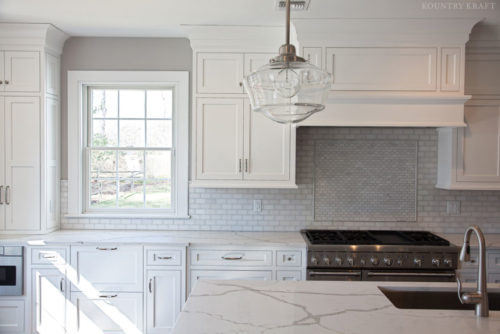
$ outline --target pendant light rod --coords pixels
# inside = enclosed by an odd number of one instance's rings
[[[291,0],[287,0],[286,5],[286,45],[289,45],[290,43],[290,14]]]

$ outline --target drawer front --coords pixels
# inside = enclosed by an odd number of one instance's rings
[[[299,251],[277,251],[277,265],[280,266],[287,266],[300,267],[302,263],[301,252]]]
[[[191,270],[190,289],[192,290],[198,280],[272,280],[272,271],[258,271],[236,270]]]
[[[236,267],[249,266],[272,266],[273,264],[272,256],[273,252],[271,251],[243,250],[191,250],[191,265],[196,266],[196,265],[203,266],[232,266]]]
[[[71,265],[76,272],[76,280],[72,281],[72,291],[86,291],[89,286],[100,291],[135,292],[143,292],[143,252],[141,246],[114,246],[102,245],[100,246],[76,246],[71,248]]]
[[[297,281],[302,280],[302,272],[298,270],[280,270],[278,271],[277,272],[277,280],[282,280],[287,281],[285,280],[293,281]]]
[[[66,248],[31,248],[31,263],[34,265],[41,265],[60,264],[64,264],[66,261]]]
[[[488,272],[491,273],[496,273],[500,274],[500,251],[488,251],[487,254],[487,262]]]
[[[146,264],[148,265],[161,266],[165,265],[166,266],[179,266],[183,263],[182,250],[166,249],[146,249]]]

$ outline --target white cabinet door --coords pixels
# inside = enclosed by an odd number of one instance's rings
[[[42,334],[46,333],[49,334],[66,333],[66,302],[67,294],[65,274],[57,269],[32,269],[32,287],[34,310],[34,324],[36,332]]]
[[[197,93],[243,93],[243,70],[244,56],[240,53],[197,53],[197,68],[196,72],[197,78]]]
[[[104,246],[76,246],[71,248],[71,266],[76,272],[76,276],[74,282],[72,279],[72,291],[79,290],[84,292],[93,291],[112,291],[143,292],[143,255],[141,246]]]
[[[160,334],[169,333],[174,326],[178,315],[181,311],[182,299],[182,295],[181,291],[182,287],[181,280],[182,274],[180,270],[148,270],[147,275],[146,298],[147,302],[146,309],[147,318],[146,323],[147,334]]]
[[[190,289],[192,290],[198,280],[272,280],[272,271],[267,271],[233,270],[191,270],[190,277],[191,277],[190,282],[191,282]]]
[[[40,229],[40,114],[39,99],[34,97],[5,97],[5,162],[6,174],[4,197],[6,216],[6,230],[35,231]]]
[[[303,52],[303,57],[312,64],[320,68],[323,68],[322,52],[322,48],[320,47],[304,47]]]
[[[4,90],[8,92],[40,92],[40,56],[39,52],[23,51],[5,51],[4,56],[5,71],[4,80]]]
[[[291,124],[279,124],[267,118],[260,113],[252,111],[248,102],[245,102],[245,111],[244,166],[244,179],[253,180],[288,180],[290,176],[290,140]]]
[[[298,281],[302,279],[302,273],[300,270],[292,271],[288,270],[284,271],[285,270],[281,270],[277,271],[277,280],[285,280]]]
[[[497,105],[475,105],[475,106],[465,106],[465,119],[468,127],[462,129],[458,129],[458,141],[457,145],[458,149],[457,160],[457,181],[482,182],[500,182],[500,173],[499,169],[500,159],[500,107]]]
[[[242,178],[243,138],[243,99],[217,99],[206,98],[197,100],[196,125],[196,169],[197,179],[218,179],[233,180]]]
[[[68,307],[68,326],[71,326],[69,333],[75,333],[88,334],[92,333],[115,334],[139,334],[143,333],[143,293],[107,293],[96,296],[90,296],[80,292],[71,292],[71,303]]]
[[[5,98],[0,96],[0,159],[0,231],[5,229],[5,204],[4,191],[6,186],[5,179],[5,126]],[[0,68],[2,67],[2,63],[0,61]],[[0,52],[0,56],[4,53]],[[1,84],[0,87],[1,90]]]
[[[0,302],[0,333],[5,334],[24,333],[25,325],[25,304],[24,300],[18,299],[2,299]]]
[[[5,89],[5,83],[4,81],[5,77],[5,54],[4,52],[0,52],[0,91],[4,91]]]
[[[271,59],[275,57],[275,55],[270,53],[253,53],[249,54],[245,54],[245,76],[250,74],[254,72],[264,65],[268,64],[270,60]]]

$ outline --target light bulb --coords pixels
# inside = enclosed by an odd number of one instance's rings
[[[301,87],[300,78],[296,72],[289,68],[285,68],[278,72],[274,82],[274,87],[276,91],[281,97],[286,98],[291,98],[297,94]]]

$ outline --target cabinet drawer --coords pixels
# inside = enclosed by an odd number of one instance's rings
[[[259,266],[270,266],[273,264],[272,257],[272,251],[241,250],[240,250],[191,250],[191,265],[196,266],[196,265],[205,266]]]
[[[487,269],[489,273],[496,273],[500,274],[500,251],[488,251],[487,254]]]
[[[190,289],[192,290],[194,286],[198,280],[272,280],[272,271],[258,271],[236,270],[191,270]]]
[[[101,246],[76,246],[71,248],[71,265],[76,272],[76,277],[72,284],[72,291],[78,290],[85,291],[90,287],[102,291],[139,292],[143,291],[143,252],[141,246],[113,246],[103,245]]]
[[[66,248],[31,248],[31,263],[34,265],[41,265],[60,264],[64,264],[66,261]]]
[[[277,265],[280,266],[289,266],[300,267],[302,263],[301,258],[301,252],[299,251],[277,251]]]
[[[146,249],[146,264],[149,265],[159,266],[163,265],[170,266],[180,266],[182,263],[182,251],[173,249]]]
[[[284,280],[297,281],[302,280],[302,272],[298,270],[290,270],[292,271],[286,270],[287,271],[279,270],[281,271],[277,271],[277,280]]]

